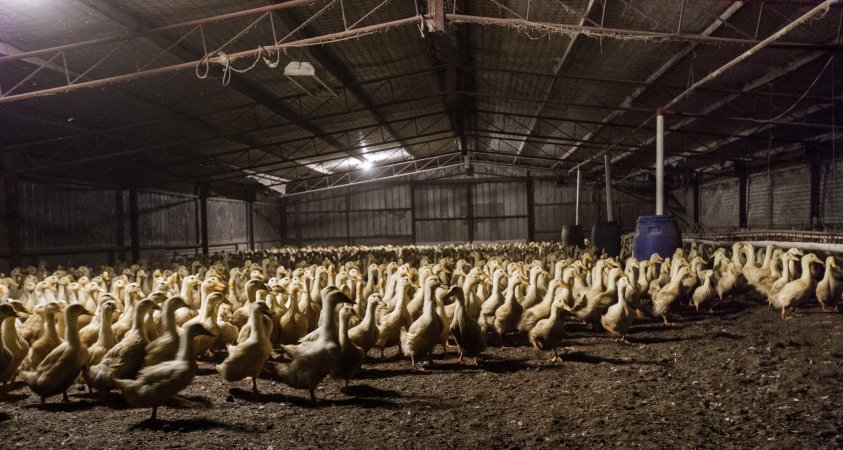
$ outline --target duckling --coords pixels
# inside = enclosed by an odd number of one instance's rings
[[[160,334],[156,339],[149,342],[146,346],[143,366],[145,367],[157,365],[162,362],[174,359],[178,351],[180,338],[177,328],[175,313],[181,308],[189,308],[185,300],[180,296],[174,296],[167,299],[164,303],[162,309],[161,321],[162,329]]]
[[[424,301],[422,313],[417,320],[412,323],[408,330],[402,328],[400,339],[402,352],[411,358],[412,368],[416,368],[416,358],[424,357],[430,354],[436,344],[441,343],[440,336],[445,325],[443,320],[436,310],[433,290],[439,284],[439,280],[433,277],[429,277],[425,282],[425,286],[426,292],[424,296]]]
[[[357,325],[348,330],[348,334],[349,338],[353,344],[362,349],[365,355],[374,346],[378,339],[379,331],[375,319],[375,311],[379,304],[382,304],[380,294],[373,294],[368,297],[365,314],[362,321]]]
[[[107,352],[116,345],[117,341],[113,334],[111,327],[112,317],[117,305],[114,301],[109,300],[104,303],[100,309],[101,318],[100,323],[100,330],[98,338],[94,345],[88,348],[88,354],[89,356],[86,365],[90,367],[99,364]]]
[[[266,361],[272,353],[272,347],[269,337],[269,333],[265,326],[264,316],[270,317],[269,307],[263,302],[255,302],[251,304],[249,322],[251,331],[249,337],[235,346],[227,345],[228,356],[217,368],[221,376],[228,382],[239,381],[246,377],[252,377],[252,393],[257,395],[258,391],[256,380]]]
[[[817,298],[824,312],[827,306],[833,306],[837,310],[837,304],[843,292],[843,283],[836,279],[834,272],[838,265],[833,255],[826,258],[826,269],[822,280],[817,284],[816,293]]]
[[[304,342],[298,345],[281,345],[282,350],[292,359],[289,363],[273,363],[273,368],[282,382],[294,388],[305,389],[309,390],[311,402],[316,402],[315,389],[342,356],[342,352],[338,339],[337,323],[334,318],[336,306],[342,303],[353,304],[352,300],[340,291],[336,289],[325,288],[321,291],[322,307],[319,321],[321,330],[316,340]]]
[[[554,355],[550,362],[562,361],[558,355],[557,348],[560,344],[565,334],[564,323],[560,317],[560,311],[563,301],[560,299],[555,299],[551,306],[550,316],[537,322],[528,334],[529,339],[534,348],[545,351],[552,350]]]
[[[78,334],[78,325],[77,320],[80,315],[91,314],[81,304],[73,304],[65,307],[66,336],[64,341],[49,353],[33,371],[23,371],[18,375],[30,388],[33,392],[39,395],[43,404],[46,398],[59,393],[63,393],[63,402],[67,403],[70,401],[66,391],[74,381],[86,363],[88,355],[86,346],[81,343]]]
[[[60,311],[60,305],[54,301],[45,305],[43,309],[36,308],[36,312],[42,313],[43,321],[43,332],[41,336],[31,344],[29,354],[23,363],[23,367],[27,369],[35,369],[46,356],[54,349],[60,345],[61,339],[57,332],[55,314]]]
[[[734,262],[730,261],[727,265],[726,270],[722,277],[718,280],[716,288],[719,300],[719,302],[723,302],[724,298],[730,295],[738,287],[740,274],[736,267]]]
[[[703,304],[707,303],[715,299],[717,295],[716,289],[713,287],[712,282],[713,272],[707,272],[705,276],[703,283],[694,290],[692,296],[692,303],[697,311],[699,311],[699,307]],[[713,307],[708,310],[713,313]]]
[[[614,335],[618,335],[621,342],[630,343],[625,339],[625,334],[631,326],[635,319],[635,308],[626,301],[631,287],[629,280],[625,277],[621,277],[617,283],[617,293],[618,301],[607,309],[605,313],[601,316],[601,325],[610,333]]]
[[[123,311],[117,321],[112,327],[113,332],[116,339],[121,340],[127,332],[131,329],[134,318],[133,310],[141,295],[139,284],[133,283],[128,283],[123,290],[123,298],[124,304]]]
[[[460,352],[459,359],[459,363],[462,364],[465,357],[474,357],[474,365],[478,364],[480,355],[486,349],[486,342],[485,335],[481,329],[479,323],[468,315],[467,311],[464,304],[465,300],[462,288],[458,286],[454,286],[445,294],[445,298],[449,298],[453,297],[456,304],[453,319],[449,327],[451,333],[454,337]]]
[[[0,341],[0,382],[2,382],[2,390],[0,390],[0,396],[4,396],[7,391],[7,383],[11,382],[14,386],[14,379],[17,373],[19,365],[27,355],[29,345],[18,336],[15,322],[17,318],[25,319],[27,317],[25,313],[17,311],[10,303],[0,303],[0,328],[2,328],[2,338]]]
[[[83,373],[90,389],[96,389],[102,393],[106,393],[116,386],[113,380],[132,378],[136,375],[143,365],[148,341],[144,324],[145,316],[154,309],[160,308],[152,300],[144,299],[136,305],[133,312],[134,317],[133,326],[117,344],[108,351],[99,364],[88,369]]]
[[[345,389],[348,390],[349,380],[355,376],[359,370],[365,357],[364,351],[353,343],[350,339],[348,333],[348,323],[349,319],[353,313],[352,307],[346,305],[340,308],[339,315],[339,343],[341,350],[341,356],[330,372],[330,376],[336,378],[345,380]]]
[[[785,285],[777,294],[772,303],[774,307],[781,308],[781,313],[782,319],[788,319],[791,317],[786,317],[786,309],[797,305],[808,298],[815,293],[816,285],[811,275],[810,267],[811,263],[822,263],[815,254],[810,253],[801,258],[801,264],[802,272],[801,277],[794,280]]]
[[[199,322],[195,322],[186,326],[180,341],[179,351],[175,360],[167,361],[151,366],[143,368],[138,374],[136,379],[117,379],[113,381],[120,389],[125,399],[131,406],[144,408],[152,407],[151,421],[157,420],[157,408],[165,403],[191,383],[198,368],[194,356],[195,351],[192,347],[197,337],[210,335],[209,331]]]

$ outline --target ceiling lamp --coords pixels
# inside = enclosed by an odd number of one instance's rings
[[[324,82],[316,75],[314,67],[308,62],[291,61],[284,69],[284,75],[293,83],[306,93],[312,96],[323,97],[336,97],[336,93]]]

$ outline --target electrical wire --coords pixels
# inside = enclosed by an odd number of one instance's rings
[[[731,117],[730,120],[744,120],[759,123],[768,123],[777,121],[792,111],[810,92],[823,75],[825,71],[833,60],[833,55],[826,63],[820,72],[807,89],[790,107],[775,117],[767,119],[757,119],[746,117]]]

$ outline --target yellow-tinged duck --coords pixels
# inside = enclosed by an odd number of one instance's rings
[[[106,353],[101,362],[85,371],[85,379],[91,389],[95,389],[104,393],[115,387],[114,380],[132,378],[136,375],[143,365],[148,340],[144,324],[145,316],[154,309],[159,308],[152,300],[144,299],[135,306],[133,326],[119,342]]]
[[[550,316],[537,322],[528,334],[529,339],[534,348],[545,351],[552,350],[554,355],[551,359],[552,362],[560,361],[556,348],[560,345],[565,333],[563,321],[560,316],[563,299],[555,299],[551,306]]]
[[[523,309],[520,303],[516,301],[515,294],[520,284],[526,283],[528,281],[520,270],[514,270],[510,276],[509,279],[504,302],[495,312],[494,329],[499,337],[501,346],[503,345],[503,337],[507,334],[515,330],[523,312]]]
[[[611,305],[601,317],[601,325],[610,333],[618,336],[621,342],[628,343],[625,336],[635,319],[635,307],[628,302],[628,298],[633,296],[629,291],[634,288],[626,277],[621,277],[617,283],[617,303]],[[711,278],[709,274],[706,278]]]
[[[101,319],[100,322],[100,331],[96,342],[88,350],[89,357],[87,362],[87,366],[93,366],[99,364],[107,352],[116,345],[117,341],[111,328],[112,317],[117,306],[114,301],[109,300],[102,304],[100,308]]]
[[[60,311],[61,306],[55,302],[45,304],[43,308],[36,308],[36,312],[42,315],[43,321],[43,328],[41,336],[32,343],[27,357],[22,366],[27,369],[33,369],[38,366],[43,359],[62,342],[58,334],[56,324],[56,319],[55,315]]]
[[[441,342],[440,335],[445,325],[443,318],[437,312],[435,307],[434,290],[439,284],[439,280],[434,277],[430,277],[425,280],[424,290],[425,289],[423,309],[418,319],[412,323],[408,330],[402,328],[400,337],[402,353],[411,358],[412,367],[416,368],[416,359],[430,355],[435,345]]]
[[[379,304],[382,304],[380,294],[371,294],[368,298],[364,317],[359,324],[349,329],[348,334],[352,343],[360,348],[366,353],[374,346],[378,339],[379,332],[375,318],[375,311]]]
[[[228,301],[221,292],[213,292],[204,299],[199,315],[185,323],[185,327],[192,323],[201,323],[208,332],[207,334],[201,334],[197,336],[193,347],[196,352],[197,357],[206,353],[217,339],[220,331],[217,317],[220,305],[224,303],[228,304]]]
[[[174,359],[178,351],[179,345],[179,333],[177,328],[175,313],[181,308],[189,308],[185,300],[180,296],[174,296],[167,299],[164,303],[162,308],[161,323],[161,333],[157,338],[149,342],[146,346],[143,367],[151,366]]]
[[[460,352],[459,361],[461,364],[466,356],[474,359],[474,364],[477,365],[481,354],[486,349],[486,344],[485,333],[482,331],[478,322],[470,317],[464,305],[465,301],[464,294],[462,288],[458,286],[454,286],[445,294],[445,298],[449,298],[453,297],[456,304],[453,319],[449,327],[451,333],[454,337]]]
[[[322,305],[320,320],[320,330],[315,340],[303,342],[298,345],[282,345],[281,347],[291,361],[287,363],[277,363],[273,365],[275,371],[282,382],[294,388],[307,389],[310,394],[311,401],[316,402],[315,389],[322,380],[336,364],[342,355],[342,351],[338,339],[337,324],[334,317],[337,304],[343,303],[352,304],[352,300],[347,296],[337,289],[328,287],[321,291]]]
[[[66,336],[64,341],[47,355],[33,371],[21,371],[19,376],[30,388],[34,392],[39,395],[43,404],[48,397],[62,392],[65,404],[70,401],[66,391],[71,385],[87,362],[87,347],[79,341],[77,320],[80,315],[91,314],[81,304],[73,304],[66,307],[64,312],[66,321]]]
[[[800,277],[786,284],[772,300],[772,305],[776,308],[781,308],[781,315],[783,319],[788,319],[785,314],[788,307],[795,306],[815,294],[816,284],[813,280],[810,269],[812,263],[823,264],[815,254],[810,253],[801,258],[801,263],[802,273]]]
[[[346,305],[340,308],[339,317],[339,333],[338,337],[341,350],[341,356],[330,372],[331,377],[345,380],[345,388],[348,389],[349,380],[355,376],[359,370],[365,357],[364,351],[358,347],[349,339],[348,330],[348,322],[354,311],[351,306]]]
[[[19,318],[24,320],[27,316],[25,313],[18,311],[9,303],[0,303],[0,328],[2,328],[2,338],[0,341],[0,382],[2,382],[2,390],[0,390],[0,396],[4,395],[7,391],[7,383],[11,382],[13,384],[20,364],[26,356],[28,352],[28,343],[20,338],[17,332],[15,321]]]
[[[209,331],[205,329],[201,323],[195,322],[185,327],[176,359],[143,368],[137,375],[137,379],[116,379],[115,383],[121,390],[126,401],[133,407],[152,408],[151,420],[157,420],[157,408],[165,403],[191,383],[198,368],[194,356],[193,343],[197,337],[209,335]]]
[[[269,307],[263,302],[253,302],[250,307],[250,315],[249,319],[250,331],[249,337],[235,346],[227,345],[228,357],[217,367],[221,376],[228,382],[237,381],[247,377],[252,377],[252,392],[258,394],[256,380],[264,364],[272,352],[272,346],[269,337],[269,330],[265,328],[264,316],[270,317]]]
[[[827,306],[837,309],[837,305],[843,293],[843,283],[836,278],[834,273],[837,266],[834,256],[828,256],[826,260],[824,277],[817,283],[816,294],[818,300],[824,312]]]
[[[395,306],[393,310],[382,317],[378,326],[379,331],[379,335],[375,346],[380,348],[382,358],[384,349],[400,343],[400,331],[402,327],[406,329],[410,327],[413,323],[412,318],[407,310],[406,305],[407,289],[413,284],[408,276],[400,276],[395,283]],[[399,344],[399,353],[402,350]]]

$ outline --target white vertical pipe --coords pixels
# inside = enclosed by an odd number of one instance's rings
[[[605,188],[607,215],[607,221],[609,222],[613,221],[613,202],[611,184],[611,170],[609,154],[608,153],[604,155],[605,175]]]
[[[656,132],[657,133],[656,140],[656,215],[664,215],[664,117],[660,109],[657,113]]]
[[[579,226],[580,220],[579,221],[580,200],[581,175],[580,169],[577,169],[576,195],[575,212],[575,224]]]

